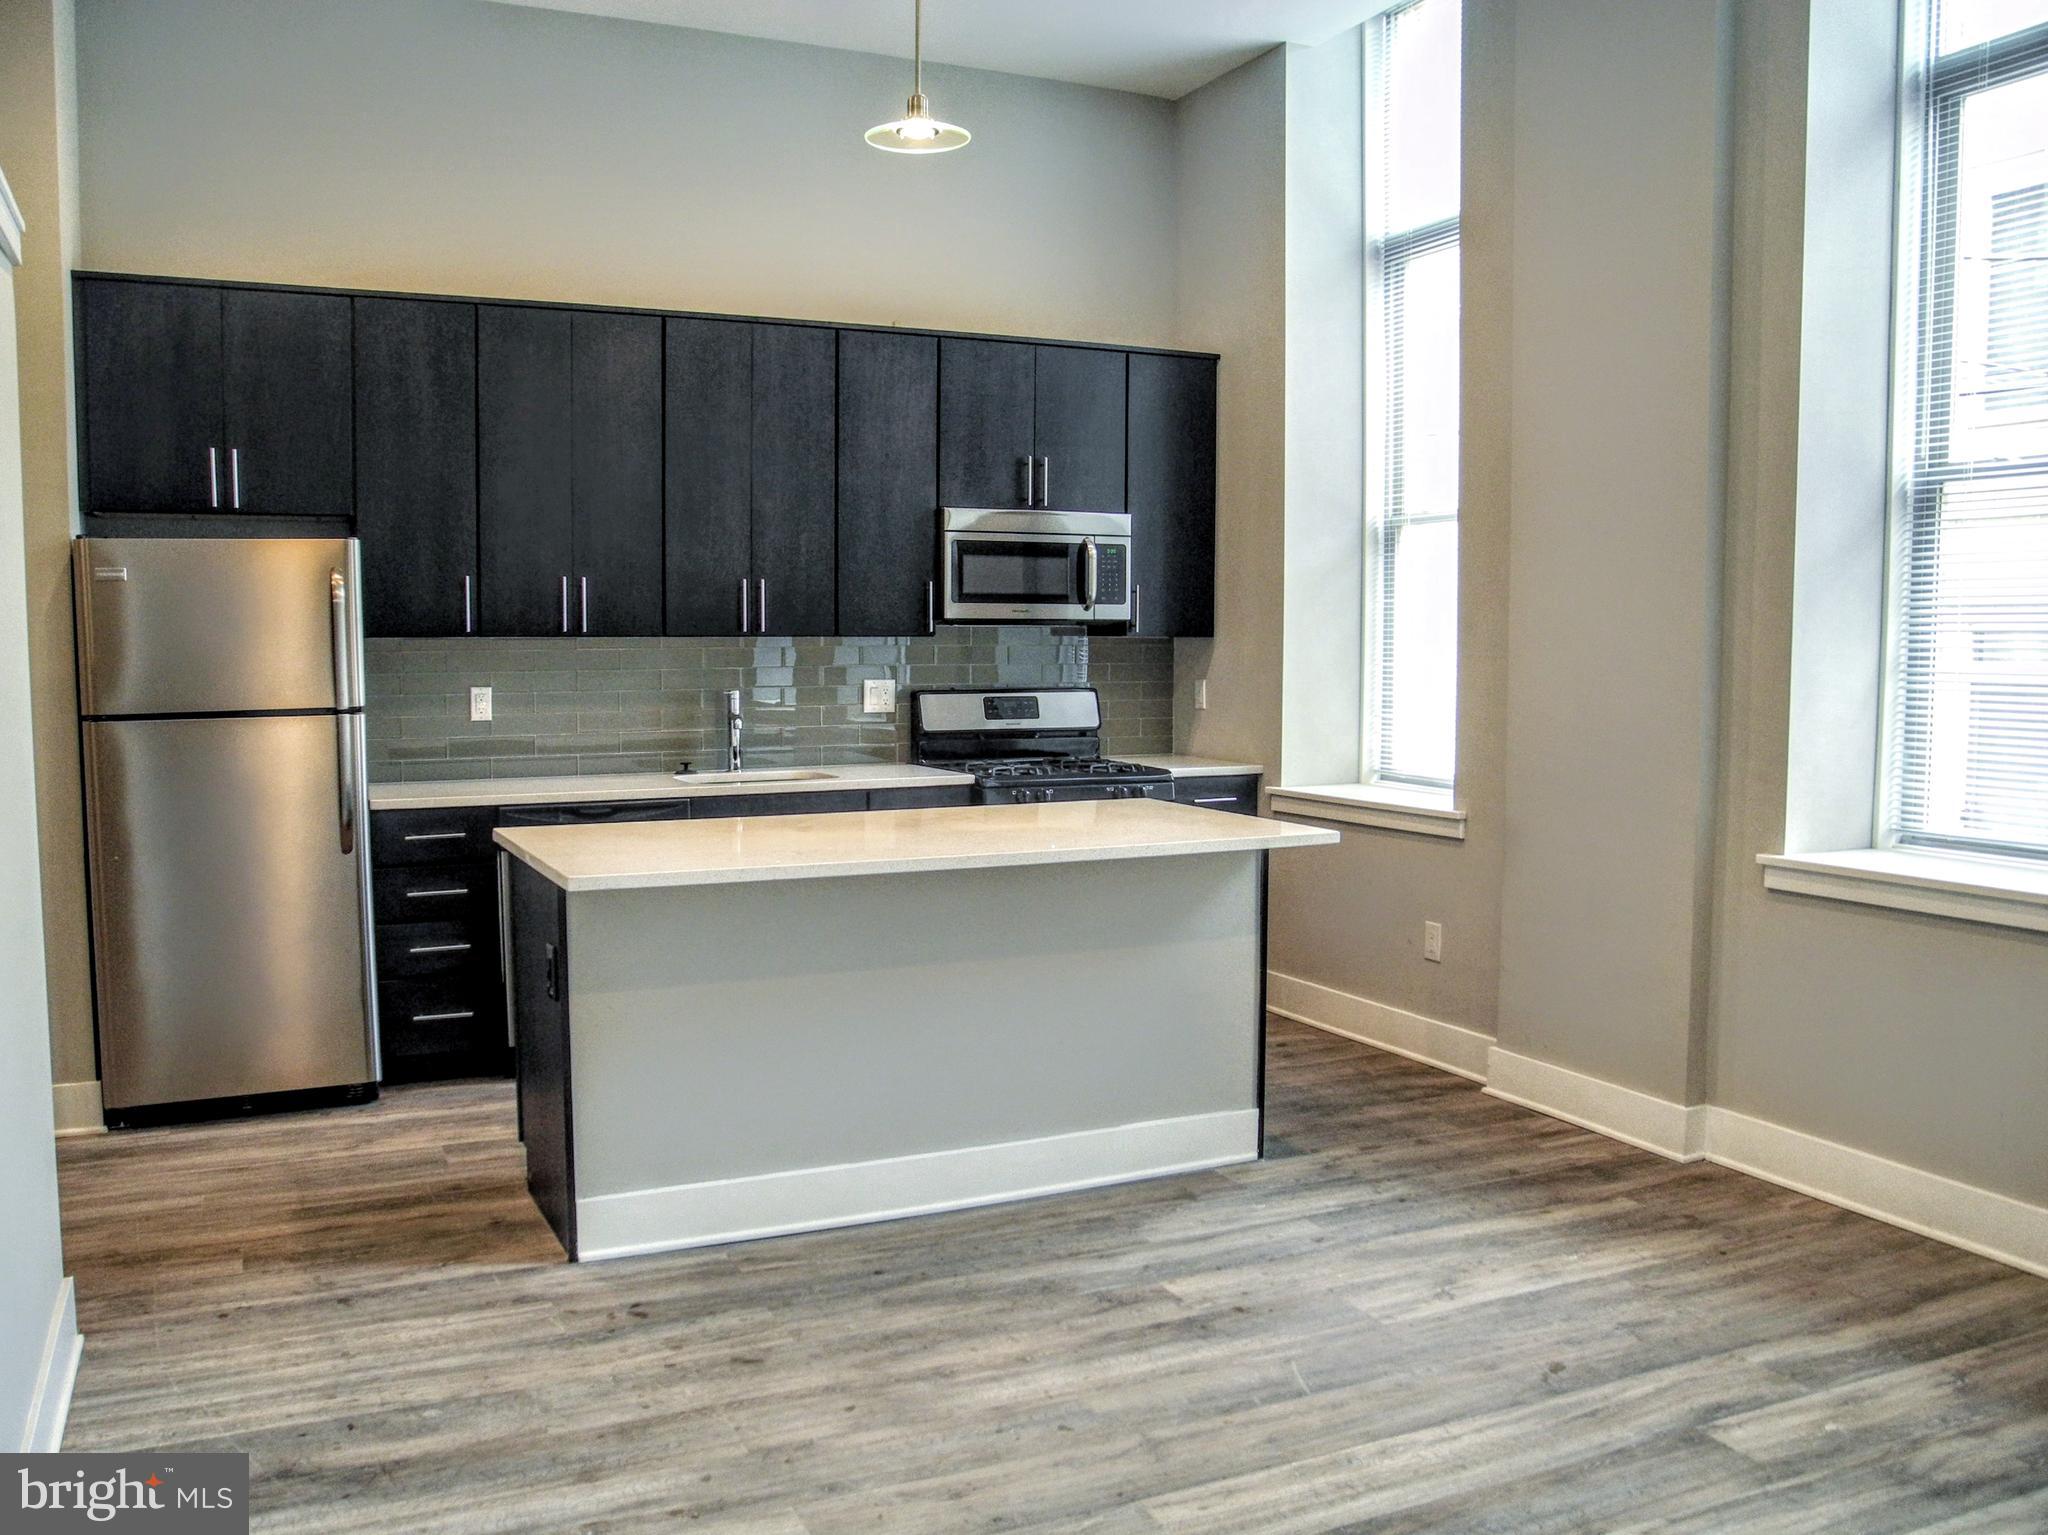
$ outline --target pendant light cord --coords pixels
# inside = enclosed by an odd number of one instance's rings
[[[921,68],[921,38],[922,0],[915,0],[914,17],[914,90],[916,95],[922,96]]]

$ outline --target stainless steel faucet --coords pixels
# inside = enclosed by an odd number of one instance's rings
[[[743,770],[742,728],[742,695],[740,690],[734,689],[726,692],[728,735],[728,771],[737,773]]]

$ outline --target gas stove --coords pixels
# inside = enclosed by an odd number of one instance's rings
[[[912,700],[914,752],[919,764],[973,773],[980,803],[1000,804],[1135,798],[1172,799],[1172,776],[1164,770],[1101,756],[1099,697],[1089,688],[936,690],[917,691]]]

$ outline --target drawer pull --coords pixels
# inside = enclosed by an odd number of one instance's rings
[[[1233,804],[1238,802],[1238,796],[1223,796],[1221,797],[1197,797],[1192,802],[1196,804]]]
[[[406,899],[447,898],[467,896],[470,892],[467,887],[436,888],[408,890],[404,892]]]
[[[411,1015],[410,1021],[414,1023],[424,1023],[465,1020],[476,1017],[474,1010],[457,1010],[451,1011],[417,1014]]]
[[[462,952],[466,952],[472,949],[473,945],[467,942],[453,942],[449,943],[410,946],[408,953],[413,956]]]
[[[408,843],[431,842],[446,840],[461,840],[468,836],[467,831],[457,830],[426,833],[406,834],[402,839]]]

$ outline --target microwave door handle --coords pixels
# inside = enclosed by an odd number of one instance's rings
[[[1084,570],[1084,583],[1082,607],[1091,611],[1096,604],[1099,585],[1099,553],[1096,540],[1092,535],[1082,539],[1082,550]]]

